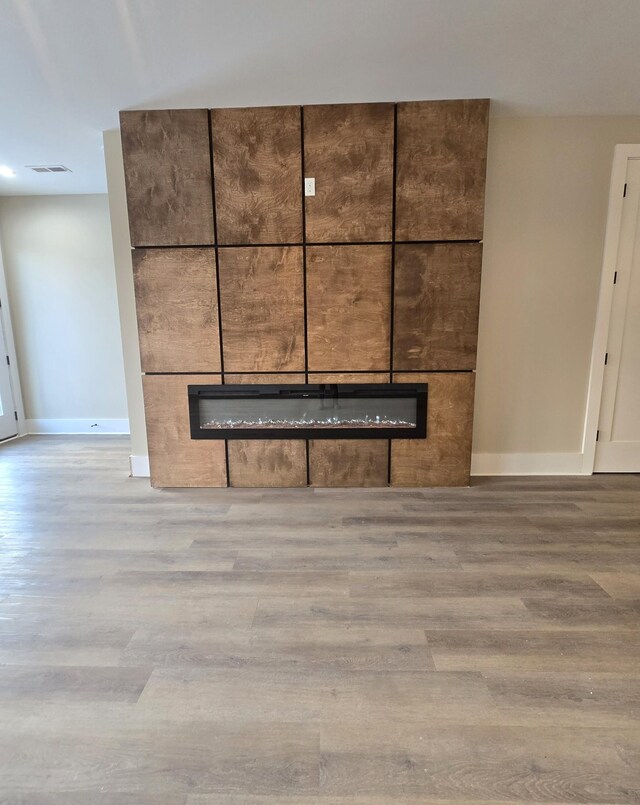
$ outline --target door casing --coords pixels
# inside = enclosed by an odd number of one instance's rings
[[[7,353],[10,361],[9,370],[15,409],[18,415],[17,426],[17,436],[24,436],[27,432],[24,408],[18,369],[18,364],[13,333],[7,285],[0,243],[0,302],[2,306],[2,322],[4,329]]]
[[[591,360],[582,450],[583,454],[583,473],[590,474],[594,471],[597,435],[605,373],[605,358],[611,319],[614,285],[614,276],[617,269],[618,250],[620,241],[625,185],[628,161],[634,159],[640,159],[640,144],[621,144],[615,146],[610,186],[608,212],[603,257],[603,263]]]

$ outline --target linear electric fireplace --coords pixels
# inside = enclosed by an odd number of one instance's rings
[[[427,384],[319,384],[247,385],[188,385],[191,439],[273,439],[426,438]]]

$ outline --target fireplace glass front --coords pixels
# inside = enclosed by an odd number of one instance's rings
[[[188,387],[191,435],[194,439],[363,438],[426,438],[427,384],[291,384],[287,385],[229,385]]]

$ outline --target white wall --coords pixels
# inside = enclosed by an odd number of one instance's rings
[[[139,349],[132,262],[121,138],[119,130],[103,132],[103,138],[109,201],[109,207],[120,321],[123,357],[131,439],[131,471],[133,475],[149,475],[148,451],[144,407],[141,362]]]
[[[564,118],[496,118],[491,121],[487,182],[485,233],[474,430],[474,472],[499,472],[504,470],[579,472],[590,362],[600,278],[613,152],[617,143],[640,142],[640,117],[572,117]]]
[[[107,195],[102,195],[7,197],[0,199],[0,233],[27,424],[30,431],[126,431],[128,426],[121,344]]]

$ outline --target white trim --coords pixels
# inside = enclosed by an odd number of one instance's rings
[[[583,474],[583,453],[477,453],[472,455],[471,466],[471,476],[500,475],[572,475]]]
[[[623,207],[623,196],[628,160],[640,158],[640,144],[615,145],[610,187],[609,200],[599,297],[592,351],[583,439],[583,460],[582,473],[587,474],[593,473],[595,460],[596,439],[604,380],[604,361],[607,345],[613,296],[613,279],[617,263]]]
[[[18,417],[18,436],[24,435],[28,432],[25,419],[24,405],[22,396],[15,343],[12,326],[10,306],[2,253],[2,246],[0,242],[0,300],[2,300],[3,319],[6,344],[10,362],[10,379],[14,404]]]
[[[129,420],[125,419],[32,419],[26,420],[27,432],[31,434],[88,434],[101,435],[108,434],[129,434]]]
[[[150,477],[150,470],[149,457],[146,455],[130,455],[129,459],[130,463],[130,473],[131,477],[137,477],[146,478]]]

